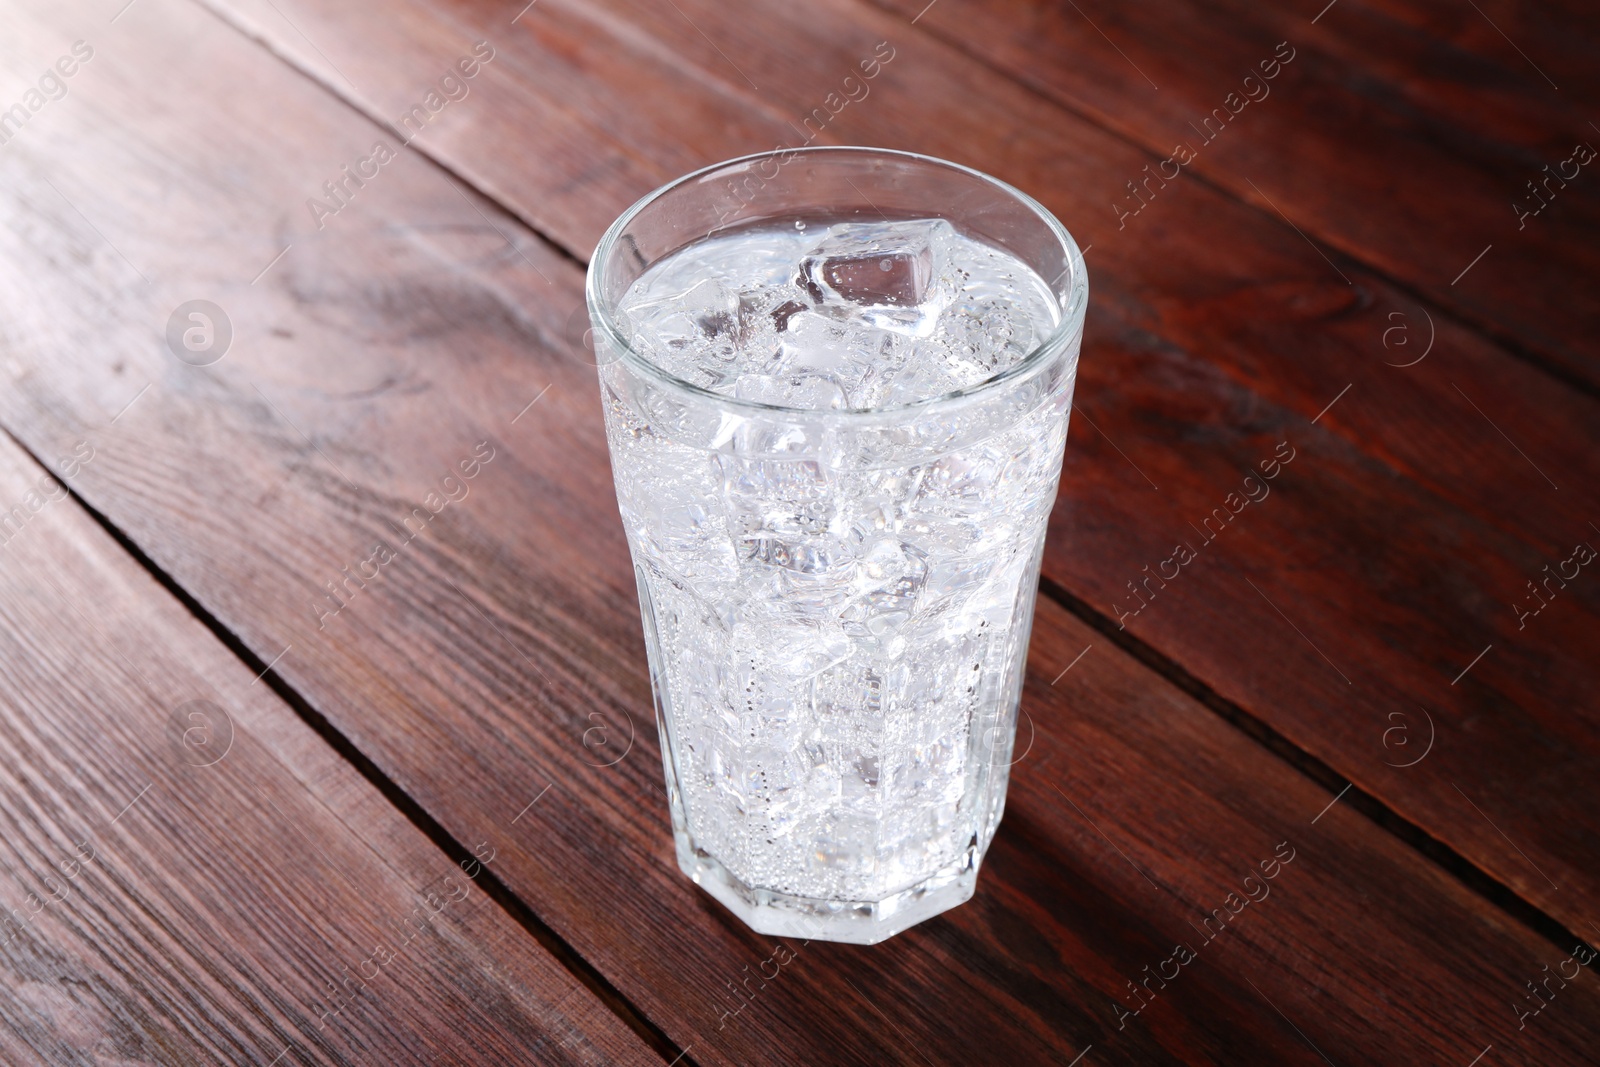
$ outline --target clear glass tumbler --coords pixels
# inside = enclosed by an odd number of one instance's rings
[[[766,153],[719,164],[673,182],[636,203],[604,234],[586,284],[617,495],[635,567],[679,863],[683,871],[759,933],[872,944],[968,899],[1003,809],[1046,523],[1055,500],[1087,300],[1086,266],[1073,238],[1043,206],[1010,186],[963,166],[898,151],[827,147]],[[917,300],[965,301],[963,365],[998,368],[964,387],[917,395],[945,380],[902,364],[884,402],[854,407],[836,380],[862,381],[847,355],[828,372],[721,387],[636,325],[628,294],[648,271],[730,237],[778,262],[797,231],[832,236],[793,273],[800,297],[774,309],[713,282],[691,286],[680,309],[652,304],[651,323],[670,321],[710,348],[793,327],[792,315],[814,312],[813,330],[845,330],[844,319],[886,324],[882,352],[911,352],[933,326],[918,317]],[[960,259],[978,248],[1043,299],[1031,324],[970,294],[973,267]]]

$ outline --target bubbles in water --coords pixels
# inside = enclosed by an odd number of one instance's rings
[[[1005,765],[988,756],[1015,707],[1032,562],[1053,498],[1065,434],[1064,399],[1023,388],[976,443],[950,450],[942,417],[906,427],[924,456],[913,464],[808,417],[770,417],[700,404],[644,384],[618,365],[606,368],[604,395],[619,501],[654,607],[683,811],[694,840],[747,885],[831,901],[880,900],[952,866],[992,830]],[[1050,287],[1009,254],[959,234],[943,219],[815,225],[777,223],[697,243],[651,266],[623,300],[643,352],[670,373],[727,397],[822,412],[914,402],[974,385],[1022,359],[1057,322]]]
[[[725,395],[786,407],[819,410],[905,404],[947,394],[981,382],[1025,357],[1054,324],[1058,308],[1048,284],[1008,253],[960,234],[942,218],[894,221],[837,223],[813,233],[799,220],[792,231],[778,228],[746,230],[696,243],[659,262],[634,283],[619,305],[633,325],[636,347],[670,374]]]

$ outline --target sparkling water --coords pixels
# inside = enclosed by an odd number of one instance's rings
[[[1038,374],[1027,357],[1054,331],[1061,311],[1049,285],[1013,254],[959,233],[945,220],[772,224],[702,240],[648,267],[618,303],[618,318],[642,360],[701,393],[619,360],[601,368],[618,497],[637,568],[661,716],[681,862],[757,928],[786,933],[795,928],[749,920],[751,910],[770,909],[904,925],[970,894],[978,860],[1000,817],[1045,522],[1055,497],[1075,362]],[[964,398],[939,399],[1005,374],[1015,373]]]

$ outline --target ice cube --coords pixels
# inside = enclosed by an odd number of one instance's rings
[[[800,262],[799,281],[818,312],[841,321],[860,320],[878,328],[915,336],[929,336],[953,291],[950,251],[956,235],[952,226],[942,218],[880,223],[845,223],[830,227],[822,239]]]
[[[742,374],[772,373],[781,363],[779,348],[794,316],[809,307],[805,292],[798,287],[786,284],[743,288],[737,293],[736,334],[739,350],[736,370]]]
[[[875,847],[878,828],[876,820],[869,815],[839,813],[830,813],[814,841],[814,850],[807,858],[813,870],[838,876],[842,874],[869,875],[876,869]]]
[[[928,556],[915,546],[891,537],[876,541],[857,557],[857,588],[866,590],[848,604],[841,616],[846,633],[858,636],[889,637],[911,620],[928,574]]]
[[[931,258],[924,252],[889,252],[850,256],[834,256],[812,263],[813,281],[819,275],[826,287],[850,302],[868,305],[912,306],[920,301],[929,281]]]
[[[925,587],[927,598],[935,603],[946,601],[958,603],[966,597],[983,590],[984,584],[996,568],[996,560],[990,557],[947,557],[941,552],[941,561],[930,568],[928,581]]]
[[[740,354],[740,300],[736,290],[715,279],[707,279],[680,293],[673,294],[628,308],[630,320],[636,324],[633,346],[663,360],[663,366],[689,381],[696,377],[682,373],[716,363],[729,363]],[[714,370],[701,376],[715,376]]]
[[[793,502],[821,500],[830,494],[832,487],[828,472],[814,459],[781,460],[747,460],[729,456],[717,457],[717,463],[727,494],[756,506],[769,501]]]
[[[934,338],[943,349],[946,360],[956,372],[975,381],[992,375],[1025,357],[1036,342],[1033,321],[1021,314],[1011,297],[987,299],[976,298],[971,294],[962,294],[942,310]]]
[[[844,392],[846,407],[862,408],[874,405],[883,385],[904,362],[910,351],[910,339],[857,319],[836,320],[808,308],[791,317],[779,347],[778,365],[785,370],[825,374],[838,383]]]
[[[986,444],[940,458],[928,467],[919,485],[915,505],[952,513],[973,513],[1003,510],[1010,497],[1005,491],[1008,477],[1017,464],[1015,453],[1004,448]]]
[[[848,761],[841,776],[840,789],[840,799],[844,808],[873,814],[878,805],[880,797],[879,785],[881,772],[879,756],[874,753],[857,750],[846,754]]]
[[[789,324],[795,315],[806,309],[806,305],[797,300],[790,299],[782,302],[771,310],[770,315],[775,331],[784,332],[789,329]]]
[[[659,556],[676,572],[689,579],[706,583],[732,581],[737,575],[737,562],[723,515],[715,509],[709,511],[700,502],[677,503],[657,499],[650,502],[641,531]]]
[[[740,558],[750,564],[781,569],[805,576],[828,575],[836,572],[849,562],[848,552],[837,539],[785,537],[770,531],[761,531],[757,534],[740,537],[735,546]]]

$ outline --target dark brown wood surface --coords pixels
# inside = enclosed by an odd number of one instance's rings
[[[1581,236],[1600,225],[1600,199],[1586,194],[1587,168],[1572,167],[1578,177],[1541,184],[1580,142],[1600,147],[1591,94],[1583,90],[1593,64],[1551,44],[1573,35],[1516,22],[1512,4],[1386,4],[1319,0],[1289,6],[1213,0],[1177,5],[1090,3],[1046,5],[1017,0],[980,4],[942,0],[918,22],[930,32],[1146,150],[1155,173],[1172,178],[1180,168],[1158,166],[1184,146],[1193,157],[1182,169],[1255,207],[1274,223],[1296,225],[1331,256],[1339,252],[1592,392],[1600,387],[1600,303],[1571,298],[1570,279],[1600,274],[1600,252]],[[1114,191],[1100,211],[1129,214],[1126,226],[1143,225],[1165,211],[1168,183],[1158,180],[1134,192]],[[884,5],[913,18],[924,2],[893,0]]]
[[[0,972],[0,1030],[7,1064],[342,1063],[377,1057],[389,1062],[649,1063],[656,1057],[591,991],[549,955],[478,883],[501,863],[490,847],[477,855],[489,862],[460,867],[419,832],[88,516],[57,481],[7,437],[0,437],[0,500],[22,504],[29,518],[19,531],[8,527],[0,562],[0,734],[7,758],[0,776]],[[93,433],[63,456],[88,467],[107,458],[105,437]]]
[[[1105,355],[1083,363],[1080,415],[1045,570],[1081,609],[1128,631],[1181,675],[1360,788],[1575,929],[1600,908],[1592,842],[1600,833],[1600,807],[1581,784],[1599,760],[1591,665],[1600,649],[1595,589],[1578,582],[1530,629],[1513,605],[1538,603],[1526,587],[1590,533],[1600,405],[1356,261],[1330,265],[1291,227],[1199,181],[1177,184],[1119,231],[1103,197],[1149,156],[872,8],[844,2],[764,9],[761,19],[727,22],[720,45],[695,28],[718,17],[714,6],[612,3],[580,9],[541,4],[538,19],[509,28],[489,6],[409,7],[358,46],[334,5],[297,4],[292,27],[273,11],[242,3],[228,11],[378,119],[401,113],[414,72],[447,63],[453,40],[494,39],[504,58],[478,92],[415,141],[582,258],[607,222],[650,183],[613,195],[586,175],[645,147],[681,168],[797,139],[792,122],[832,90],[823,70],[847,71],[881,39],[897,49],[864,101],[846,106],[824,133],[833,138],[911,147],[981,166],[1038,194],[1088,245],[1096,302],[1087,344]],[[1199,525],[1283,439],[1299,452],[1270,498],[1208,548]],[[1442,739],[1426,772],[1413,773],[1383,744],[1399,715]],[[1202,558],[1140,615],[1129,582],[1142,582],[1183,541]],[[557,120],[561,125],[542,185],[504,143]],[[606,72],[687,65],[685,90],[621,93]],[[747,64],[769,72],[755,90],[738,73]],[[587,36],[588,64],[569,58]]]
[[[1588,1063],[1600,1029],[1594,976],[1581,974],[1520,1025],[1515,1007],[1594,930],[1594,595],[1579,583],[1520,631],[1504,602],[1583,531],[1597,429],[1591,400],[1483,326],[1526,311],[1513,300],[1470,316],[1325,225],[1349,287],[1293,233],[1216,179],[1172,187],[1172,213],[1096,230],[1097,206],[1148,154],[894,16],[864,5],[758,6],[736,19],[705,4],[403,4],[380,9],[144,1],[114,21],[91,4],[28,5],[6,13],[0,63],[17,71],[106,25],[70,91],[0,150],[5,282],[0,292],[0,423],[47,463],[92,438],[96,458],[65,480],[122,538],[119,574],[154,568],[192,611],[143,578],[143,641],[158,610],[191,683],[215,693],[273,688],[325,741],[264,694],[257,698],[300,743],[268,746],[264,767],[335,791],[315,840],[353,855],[298,902],[275,904],[273,856],[316,875],[272,822],[196,775],[144,797],[161,828],[219,804],[237,830],[226,878],[192,858],[200,833],[131,849],[146,907],[96,913],[104,943],[56,928],[43,948],[128,984],[130,945],[157,940],[207,978],[131,987],[162,1006],[103,1027],[124,1059],[159,1018],[183,1017],[198,1047],[257,1063],[273,1015],[225,1005],[268,998],[227,971],[274,927],[274,951],[317,976],[313,959],[484,842],[494,849],[492,892],[435,967],[362,1017],[364,1045],[309,1051],[335,1062],[429,1053],[465,1062],[549,1062],[560,1039],[574,1059],[717,1063]],[[1094,311],[1024,699],[1026,749],[975,901],[872,950],[809,943],[775,980],[744,983],[774,953],[675,871],[629,564],[612,500],[593,377],[570,327],[593,237],[630,199],[695,164],[775,144],[878,39],[898,50],[866,100],[840,113],[827,138],[919,148],[979,165],[1040,194],[1093,249]],[[479,39],[497,51],[469,94],[318,230],[304,200],[393,131],[385,127]],[[1283,439],[1298,450],[1272,492],[1120,632],[1114,600]],[[58,686],[129,690],[113,664],[77,660],[82,636],[6,599],[6,711]],[[324,593],[474,450],[494,458],[398,559],[333,613]],[[190,298],[218,301],[235,327],[230,353],[208,368],[178,363],[162,338],[171,309]],[[7,1047],[74,1059],[102,1034],[43,992]],[[64,501],[99,557],[28,528],[41,569],[92,588],[112,544]],[[1194,928],[1278,848],[1295,857],[1213,943]],[[1425,308],[1437,323],[1437,352],[1408,369],[1382,332]],[[1135,1017],[1129,988],[1181,941],[1198,956]],[[101,760],[56,787],[87,806],[128,773]],[[234,929],[182,902],[208,877],[228,886]],[[1520,446],[1565,485],[1534,486]],[[1484,404],[1517,446],[1472,422]]]

